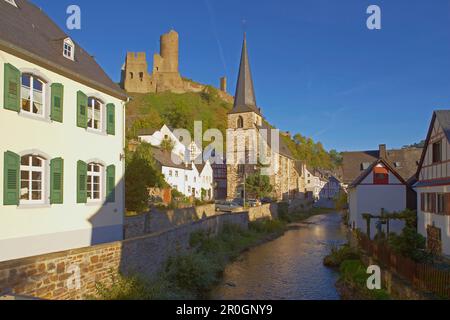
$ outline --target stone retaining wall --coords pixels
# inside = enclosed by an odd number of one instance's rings
[[[187,208],[171,210],[165,210],[153,209],[149,212],[132,217],[126,217],[124,221],[124,235],[125,239],[137,237],[166,230],[189,223],[214,216],[216,214],[215,210],[216,208],[214,204],[209,204],[209,205]]]
[[[62,300],[71,299],[83,299],[96,294],[96,283],[110,284],[111,276],[119,271],[126,275],[138,274],[149,279],[155,277],[162,268],[169,257],[187,252],[191,249],[189,245],[191,233],[198,231],[206,231],[216,234],[222,229],[223,225],[228,223],[238,225],[244,228],[248,227],[249,217],[247,213],[235,213],[214,216],[195,222],[188,223],[162,232],[117,242],[85,248],[4,262],[0,262],[0,296],[6,294],[37,297],[37,298]]]
[[[249,219],[251,222],[262,219],[278,219],[278,204],[276,203],[273,203],[269,204],[265,204],[259,207],[250,208],[248,212],[249,216]]]

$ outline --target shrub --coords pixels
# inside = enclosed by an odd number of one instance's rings
[[[340,247],[333,245],[331,249],[331,253],[327,256],[324,259],[324,265],[330,267],[340,267],[343,262],[347,260],[360,260],[361,256],[357,249],[352,248],[348,245],[343,245],[345,246]]]
[[[289,212],[289,204],[285,202],[280,202],[278,205],[278,215],[280,219],[285,220],[288,218]]]
[[[389,241],[389,244],[393,251],[402,256],[407,257],[417,262],[429,262],[432,258],[430,254],[426,250],[426,239],[421,235],[414,229],[406,226],[400,235],[391,234]]]

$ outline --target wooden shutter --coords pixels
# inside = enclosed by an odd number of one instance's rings
[[[115,105],[113,104],[107,104],[106,109],[107,107],[107,134],[111,135],[115,135]]]
[[[4,153],[4,193],[3,195],[4,205],[18,205],[20,197],[20,178],[19,180],[20,172],[20,156],[12,152],[8,151]]]
[[[444,200],[444,207],[445,205],[444,211],[446,215],[450,216],[450,193],[447,193],[443,196],[445,197]]]
[[[420,208],[422,212],[425,212],[425,193],[421,193],[420,196]]]
[[[62,84],[57,83],[53,83],[51,86],[51,120],[63,123],[63,110],[64,92],[64,88]]]
[[[86,163],[82,161],[78,161],[77,164],[77,203],[86,203],[87,201],[87,165]]]
[[[113,165],[111,165],[107,167],[107,172],[106,177],[107,175],[107,195],[106,202],[115,202],[115,166]]]
[[[6,63],[4,66],[4,108],[8,110],[19,112],[20,110],[20,80],[21,82],[20,75],[20,71],[16,68],[10,64]]]
[[[77,126],[83,128],[87,128],[87,123],[88,119],[87,112],[88,98],[83,92],[79,91],[77,93]]]
[[[432,193],[431,196],[431,213],[437,213],[436,200],[436,193]]]
[[[62,158],[58,158],[50,160],[50,204],[63,204],[63,190],[64,162]]]

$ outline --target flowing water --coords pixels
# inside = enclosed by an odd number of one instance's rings
[[[297,229],[291,230],[281,237],[273,241],[254,248],[245,253],[236,261],[226,268],[223,281],[212,293],[212,299],[239,300],[257,300],[261,299],[276,300],[338,300],[339,296],[334,285],[338,276],[337,272],[323,266],[323,258],[329,253],[332,246],[346,243],[346,229],[341,223],[341,215],[337,213],[315,216],[298,225]]]

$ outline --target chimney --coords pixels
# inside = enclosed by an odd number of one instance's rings
[[[385,160],[387,160],[387,153],[386,146],[385,144],[381,144],[380,146],[379,144],[379,157]]]
[[[224,92],[227,92],[227,78],[225,77],[221,77],[220,80],[220,90]]]

